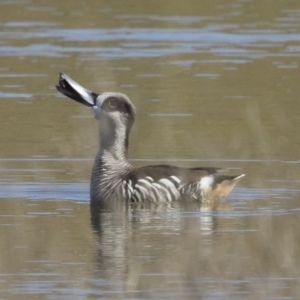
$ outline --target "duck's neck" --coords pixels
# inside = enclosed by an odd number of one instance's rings
[[[91,201],[105,200],[112,197],[115,198],[118,193],[119,188],[122,184],[124,178],[133,168],[129,163],[127,159],[128,145],[128,138],[129,132],[125,126],[118,126],[118,128],[114,128],[112,123],[109,127],[103,126],[100,127],[100,147],[94,163],[91,180],[90,192],[91,192]]]
[[[101,156],[102,160],[107,166],[107,167],[111,166],[111,167],[128,164],[127,158],[128,152],[128,136],[129,132],[127,132],[125,126],[115,129],[112,133],[108,133],[105,129],[101,130],[100,128],[100,140],[99,155]]]
[[[118,178],[123,175],[127,173],[132,167],[129,163],[127,159],[128,149],[128,138],[129,132],[125,126],[119,126],[118,128],[114,128],[110,125],[109,131],[105,126],[100,127],[100,144],[99,151],[96,157],[93,172],[93,176],[98,178],[103,175],[107,177],[114,178]]]

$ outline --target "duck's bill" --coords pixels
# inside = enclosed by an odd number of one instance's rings
[[[57,90],[63,94],[64,95],[80,103],[89,107],[90,107],[94,106],[97,98],[99,94],[97,94],[86,89],[81,86],[64,73],[60,73],[59,81],[59,85],[56,85]]]

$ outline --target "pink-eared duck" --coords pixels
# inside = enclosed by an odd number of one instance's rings
[[[59,92],[72,99],[91,108],[100,124],[100,148],[94,162],[91,179],[90,189],[91,203],[101,203],[118,201],[135,202],[169,202],[181,199],[186,200],[196,200],[206,202],[218,201],[229,193],[245,174],[233,176],[218,174],[219,168],[207,167],[185,168],[167,165],[146,166],[139,168],[135,168],[129,163],[127,158],[129,134],[135,119],[135,107],[127,96],[118,92],[95,93],[85,89],[65,74],[60,73],[59,83],[56,87]]]

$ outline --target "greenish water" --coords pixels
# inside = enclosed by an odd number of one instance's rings
[[[0,116],[1,124],[0,147],[0,299],[7,299],[298,299],[300,294],[299,223],[300,142],[299,127],[300,6],[297,1],[178,1],[90,1],[86,2],[17,0],[0,2]],[[129,158],[134,166],[167,163],[185,167],[200,166],[218,166],[232,174],[247,173],[236,189],[218,206],[178,203],[157,206],[149,205],[133,206],[120,211],[89,212],[89,180],[94,157],[98,148],[98,128],[90,110],[58,94],[55,88],[61,70],[86,87],[96,92],[117,91],[127,94],[137,107],[137,117],[130,139]]]

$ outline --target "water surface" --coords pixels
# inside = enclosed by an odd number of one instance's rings
[[[300,7],[297,1],[240,1],[171,1],[142,3],[135,0],[102,2],[92,1],[88,2],[18,0],[0,2],[0,113],[1,125],[0,152],[0,298],[7,299],[225,299],[299,299],[299,188],[300,177],[299,164],[299,120]],[[118,91],[127,94],[137,107],[137,119],[130,138],[130,161],[135,167],[151,164],[174,164],[185,167],[202,166],[218,166],[233,174],[247,173],[236,189],[219,205],[200,205],[196,203],[174,203],[167,205],[135,205],[117,210],[89,211],[89,180],[94,157],[98,148],[98,127],[89,109],[59,95],[54,86],[61,70],[92,91]]]

